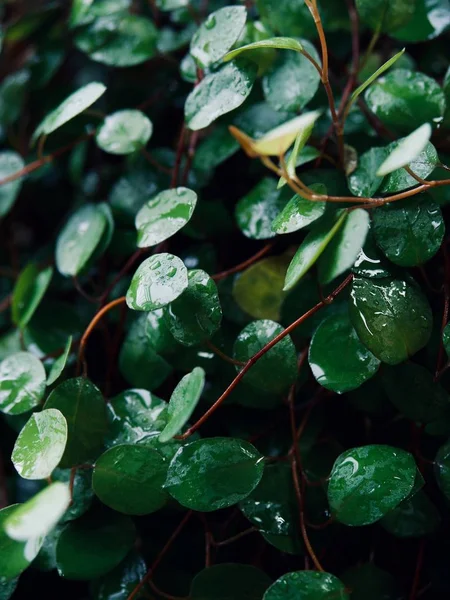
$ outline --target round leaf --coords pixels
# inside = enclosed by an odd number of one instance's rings
[[[200,367],[196,367],[192,372],[184,376],[180,381],[173,392],[170,399],[167,412],[168,421],[165,427],[159,436],[159,442],[167,442],[179,432],[189,420],[200,398],[203,391],[205,380],[205,371]]]
[[[380,362],[360,341],[347,315],[333,315],[324,320],[317,329],[312,339],[309,350],[309,363],[314,376],[320,385],[338,393],[343,393],[359,387],[377,372]]]
[[[275,179],[269,178],[264,178],[245,196],[238,201],[235,210],[236,220],[240,229],[245,236],[252,239],[266,239],[274,237],[275,233],[272,229],[272,223],[277,216],[284,207],[288,198],[282,190],[277,189],[277,183]]]
[[[417,185],[417,182],[405,169],[401,168],[390,173],[384,178],[379,191],[380,194],[391,194],[399,192]],[[423,151],[413,160],[408,165],[411,170],[418,176],[422,178],[427,178],[434,170],[438,163],[438,156],[435,147],[429,142]],[[388,153],[393,152],[403,140],[395,141],[388,145],[385,149]]]
[[[272,581],[264,572],[250,565],[232,563],[228,564],[227,563],[212,566],[201,571],[193,578],[190,593],[191,600],[206,600],[212,598],[216,600],[260,600]]]
[[[192,130],[199,130],[205,128],[221,116],[237,108],[246,100],[252,89],[256,77],[257,67],[252,63],[239,60],[227,64],[218,71],[207,75],[189,95],[185,104],[185,117],[188,127]]]
[[[82,518],[68,524],[62,532],[58,540],[56,550],[56,557],[58,572],[64,578],[76,580],[87,580],[99,577],[109,572],[123,560],[135,542],[136,531],[133,522],[129,517],[107,509],[88,512]]]
[[[413,488],[416,475],[416,466],[412,455],[401,449],[383,445],[369,445],[358,448],[353,448],[341,454],[336,461],[331,472],[328,487],[328,497],[331,510],[337,520],[347,525],[354,526],[368,525],[377,521],[407,497]],[[395,480],[395,487],[391,484]]]
[[[324,572],[310,571],[301,571],[288,573],[279,578],[264,594],[263,600],[348,600],[349,596],[346,591],[344,584],[336,576]]]
[[[206,20],[199,28],[192,38],[190,48],[190,52],[200,67],[204,69],[221,59],[234,44],[238,39],[245,25],[247,14],[245,7],[237,6],[226,6],[210,14]]]
[[[12,297],[12,318],[17,327],[24,328],[31,319],[44,295],[50,283],[53,273],[53,267],[48,267],[41,272],[34,263],[30,263],[21,273],[15,284]]]
[[[423,490],[421,490],[413,496],[406,499],[393,510],[384,516],[380,522],[383,528],[393,535],[400,538],[411,538],[425,536],[437,531],[441,523],[441,519],[438,511]]]
[[[311,201],[296,194],[290,200],[272,223],[272,230],[278,234],[288,234],[304,228],[310,225],[324,215],[326,207],[326,202],[315,201]],[[326,187],[320,184],[315,187],[315,191],[319,194],[326,194]]]
[[[164,308],[164,317],[168,328],[176,340],[187,346],[195,345],[211,337],[219,329],[222,317],[222,313],[216,284],[205,271],[196,269],[188,271],[188,287],[179,297]]]
[[[139,150],[147,144],[153,132],[153,126],[151,122],[145,114],[138,110],[121,110],[107,116],[97,131],[96,138],[97,145],[106,152],[118,155],[130,154]]]
[[[297,378],[297,363],[295,346],[289,336],[286,336],[267,352],[261,358],[249,371],[244,377],[244,381],[253,387],[269,393],[284,393],[288,387],[294,383]],[[258,320],[251,323],[242,330],[234,344],[234,358],[243,362],[247,361],[283,331],[283,327],[277,323],[269,320]]]
[[[7,214],[12,207],[20,190],[22,183],[22,177],[0,186],[0,218]],[[9,151],[0,152],[0,180],[1,180],[24,168],[25,164],[21,156],[15,152]]]
[[[66,419],[68,427],[68,436],[67,445],[60,466],[64,468],[75,466],[87,462],[96,456],[103,446],[103,441],[106,430],[106,414],[105,403],[99,390],[92,382],[82,377],[67,380],[58,385],[50,394],[45,405],[45,409],[56,408],[63,414]]]
[[[165,253],[153,255],[141,263],[134,275],[127,293],[126,300],[128,307],[134,310],[148,311],[152,311],[162,307],[172,302],[181,295],[188,286],[188,277],[187,270],[181,259],[171,254]]]
[[[39,404],[45,392],[46,380],[46,375],[45,370],[41,362],[32,354],[25,352],[19,352],[15,354],[11,354],[0,363],[0,411],[12,415],[17,415],[29,411]]]
[[[153,246],[168,239],[185,226],[192,216],[197,202],[197,194],[188,188],[178,187],[178,188],[166,190],[158,194],[144,205],[139,211],[136,216],[135,224],[138,232],[138,246],[142,248]]]
[[[15,468],[21,477],[28,479],[44,479],[50,476],[61,460],[65,449],[67,438],[67,423],[65,418],[59,410],[49,409],[32,415],[20,433],[15,443],[11,458]]]
[[[3,526],[7,520],[17,509],[20,505],[14,504],[0,510],[0,569],[1,577],[9,581],[16,577],[27,568],[37,555],[42,544],[42,539],[38,538],[31,539],[24,542],[17,541],[8,536]]]
[[[197,511],[208,512],[231,506],[246,497],[258,484],[262,476],[264,467],[263,458],[255,448],[248,442],[236,439],[215,437],[216,438],[195,441],[180,448],[170,463],[165,486],[173,497],[182,505]]]
[[[167,499],[167,493],[163,488],[167,471],[167,463],[159,453],[144,445],[123,444],[114,446],[105,452],[96,462],[92,482],[94,491],[101,501],[108,506],[119,512],[134,515],[142,515],[152,513],[164,506]]]

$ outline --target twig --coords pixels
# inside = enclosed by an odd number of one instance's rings
[[[211,276],[214,281],[219,281],[231,275],[239,272],[245,269],[267,254],[274,246],[274,242],[269,242],[261,249],[254,255],[248,259],[231,268]]]
[[[237,360],[229,356],[223,352],[217,347],[209,340],[205,340],[205,345],[215,354],[221,358],[225,361],[236,366],[244,366],[245,362]]]

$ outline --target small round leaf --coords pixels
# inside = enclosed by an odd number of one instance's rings
[[[32,354],[25,352],[19,352],[15,354],[11,354],[0,363],[0,411],[12,415],[17,415],[29,411],[39,404],[45,392],[46,380],[46,375],[45,370],[41,362]]]
[[[138,110],[121,110],[107,116],[97,131],[96,138],[97,145],[106,152],[117,155],[123,155],[135,152],[145,146],[149,140],[153,131],[153,127],[152,123],[145,114]]]

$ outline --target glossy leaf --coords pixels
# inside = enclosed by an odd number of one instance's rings
[[[152,135],[153,129],[152,123],[145,114],[138,110],[129,110],[118,111],[107,116],[97,131],[96,138],[97,145],[103,150],[111,154],[120,155],[129,154],[137,151],[146,145]]]
[[[309,363],[314,376],[319,384],[326,388],[339,393],[347,392],[360,386],[377,372],[380,362],[360,341],[347,315],[333,315],[324,320],[316,330],[312,339],[309,350]]]
[[[180,448],[170,463],[165,487],[174,498],[182,505],[197,511],[208,512],[231,506],[246,497],[258,484],[262,476],[264,467],[263,458],[255,448],[248,442],[236,439],[215,437],[216,438],[195,441]]]
[[[302,600],[348,600],[349,596],[343,583],[336,577],[329,573],[305,570],[305,571],[290,572],[282,576],[268,589],[264,595],[263,600]]]
[[[67,423],[65,418],[59,410],[49,409],[32,415],[20,433],[15,443],[11,458],[15,468],[21,477],[28,479],[44,479],[50,477],[53,471],[58,465],[63,455],[67,440]]]
[[[53,267],[48,267],[42,270],[40,270],[35,263],[30,263],[21,273],[15,284],[12,297],[12,318],[17,327],[24,328],[32,317],[46,292],[51,280],[53,273]]]
[[[244,381],[253,387],[272,393],[282,393],[295,382],[297,375],[296,354],[294,345],[289,335],[285,337],[268,351],[262,357],[250,370],[244,377]],[[282,326],[271,320],[260,320],[252,322],[241,331],[234,344],[234,358],[242,362],[246,362],[284,330]],[[241,367],[236,367],[239,371]]]
[[[30,353],[24,352],[9,354],[0,364],[0,411],[7,414],[16,415],[29,411],[38,405],[42,399],[45,391],[46,381],[46,375],[45,370],[42,364],[35,356]]]
[[[260,600],[272,581],[264,572],[250,565],[230,563],[223,563],[206,568],[198,573],[193,579],[190,592],[190,598],[193,600],[205,600],[212,597],[216,600],[227,600],[233,598],[233,600]]]
[[[370,224],[368,212],[362,209],[356,209],[349,213],[342,226],[323,252],[318,261],[319,279],[323,285],[327,284],[334,280],[353,266],[363,247],[369,230]]]
[[[256,76],[256,66],[249,62],[238,61],[229,63],[217,71],[206,76],[200,83],[189,95],[185,104],[185,117],[188,127],[192,130],[199,130],[205,128],[221,116],[239,107],[245,100],[251,92]]]
[[[382,184],[383,178],[382,176],[377,175],[377,171],[388,155],[388,150],[385,148],[372,148],[360,156],[358,165],[356,169],[350,176],[348,180],[350,190],[355,196],[372,198]]]
[[[152,311],[167,305],[179,297],[188,286],[188,277],[187,270],[180,258],[168,253],[154,255],[142,262],[135,273],[127,292],[126,301],[129,308],[142,311]]]
[[[259,49],[276,49],[291,50],[300,52],[304,49],[302,45],[296,38],[282,37],[274,37],[247,44],[229,52],[224,57],[224,61],[229,61],[234,59],[243,52]]]
[[[62,469],[58,468],[53,471],[52,476],[52,481],[60,481],[72,486],[71,503],[61,519],[60,525],[68,522],[77,519],[86,512],[90,507],[94,498],[94,493],[92,489],[92,469],[77,469],[74,477],[71,469]]]
[[[126,600],[145,575],[147,570],[146,565],[144,560],[137,552],[132,550],[122,562],[111,571],[102,577],[91,582],[91,596],[97,600]]]
[[[283,191],[277,189],[277,183],[275,179],[271,178],[264,178],[245,196],[238,201],[235,210],[236,220],[240,229],[245,236],[252,239],[267,239],[275,236],[275,232],[272,229],[272,223],[279,213],[284,207],[288,197],[284,196]]]
[[[200,68],[204,69],[209,67],[222,58],[238,39],[244,27],[247,16],[246,8],[242,6],[227,6],[209,14],[208,18],[204,22],[199,28],[192,38],[190,46],[190,53],[196,61]]]
[[[355,278],[352,285],[351,298],[349,308],[351,320],[359,337],[365,346],[378,358],[382,361],[392,365],[402,362],[426,345],[431,335],[432,321],[431,309],[426,298],[416,286],[403,280],[391,279],[371,279]]]
[[[36,538],[45,536],[54,528],[63,515],[70,503],[70,493],[68,485],[60,482],[54,482],[40,492],[25,503],[18,506],[8,516],[4,523],[4,527],[8,536],[17,541],[22,541],[35,540]]]
[[[300,116],[288,121],[266,133],[263,137],[257,140],[252,143],[252,151],[259,155],[274,155],[279,156],[284,154],[294,142],[295,139],[301,141],[297,147],[297,151],[305,144],[311,133],[315,123],[322,113],[318,110],[305,113]]]
[[[56,549],[56,558],[58,571],[61,576],[72,580],[89,580],[105,575],[120,563],[128,553],[134,543],[136,534],[133,522],[129,517],[107,509],[92,511],[80,519],[67,525],[59,537]]]
[[[192,372],[184,376],[175,388],[171,396],[167,410],[167,424],[159,436],[159,441],[163,443],[168,441],[181,431],[190,418],[202,394],[205,383],[205,371],[200,367],[196,367]]]
[[[12,207],[20,191],[22,184],[22,178],[18,178],[15,180],[0,186],[0,217],[2,217],[8,213]],[[2,151],[0,154],[0,180],[1,180],[23,169],[25,165],[21,156],[13,151]]]
[[[222,311],[216,285],[206,272],[198,269],[188,271],[188,287],[180,296],[164,308],[163,312],[165,321],[169,330],[177,341],[186,346],[192,346],[210,338],[219,329],[222,318]]]
[[[412,177],[405,169],[401,168],[389,174],[385,177],[379,190],[380,194],[396,193],[417,185],[417,180]],[[429,142],[423,151],[408,166],[416,175],[424,179],[428,177],[434,170],[438,162],[438,156],[435,147]],[[394,150],[400,142],[394,141],[385,148],[388,152]]]
[[[167,465],[164,459],[159,453],[144,445],[123,444],[114,446],[108,450],[97,460],[94,468],[92,484],[95,493],[102,502],[116,511],[133,515],[142,515],[152,513],[164,506],[167,499],[167,492],[162,489],[166,478]]]
[[[85,463],[95,458],[102,447],[106,428],[106,413],[104,400],[98,388],[87,379],[80,377],[67,380],[58,385],[50,394],[45,404],[45,409],[56,408],[63,414],[66,419],[68,427],[68,438],[66,448],[60,466],[64,468],[71,467]]]
[[[418,493],[411,497],[406,499],[393,510],[384,516],[380,522],[383,528],[396,537],[405,538],[412,538],[425,536],[437,531],[442,522],[438,511],[422,489]]]
[[[99,17],[78,32],[75,37],[75,44],[79,50],[87,54],[93,60],[106,65],[117,67],[128,67],[140,64],[148,60],[154,56],[156,49],[157,31],[153,23],[148,19],[138,15],[117,13]]]
[[[98,82],[92,82],[81,88],[72,94],[54,110],[47,115],[34,132],[32,139],[33,142],[42,134],[48,135],[78,115],[90,106],[103,95],[106,90],[106,86]]]
[[[377,521],[396,506],[408,496],[413,487],[416,474],[416,466],[412,455],[401,449],[383,445],[369,445],[348,450],[339,456],[334,465],[330,475],[328,490],[328,497],[332,513],[338,521],[350,526],[368,525]],[[395,488],[391,485],[395,479]]]
[[[376,31],[380,29],[384,31],[394,31],[408,23],[412,16],[414,11],[414,3],[407,0],[376,0],[372,1],[368,0],[356,0],[356,6],[362,21]]]
[[[16,510],[20,505],[18,504],[13,504],[0,510],[0,571],[2,579],[4,578],[8,581],[11,581],[25,570],[37,555],[42,544],[42,539],[38,538],[22,541],[17,541],[8,536],[5,530],[4,525],[10,516],[14,514]]]
[[[390,204],[377,208],[373,213],[373,224],[376,243],[390,261],[404,267],[421,265],[437,253],[441,245],[445,232],[445,226],[440,208],[426,196],[419,197],[403,202]]]
[[[311,201],[296,194],[290,200],[272,223],[272,229],[278,234],[288,234],[304,228],[310,225],[324,215],[326,208],[326,202],[315,201]],[[311,188],[318,194],[326,195],[326,190],[325,186],[321,184],[317,184]]]
[[[70,353],[70,351],[72,344],[72,336],[68,337],[63,353],[59,357],[55,359],[54,363],[53,363],[47,378],[47,386],[51,385],[59,378],[63,371]]]
[[[322,220],[314,227],[310,231],[298,249],[289,266],[286,274],[284,290],[291,290],[315,263],[336,234],[343,225],[347,217],[347,212],[342,212],[328,219]]]
[[[442,90],[435,80],[422,73],[403,69],[396,69],[377,81],[365,92],[365,99],[372,112],[386,125],[398,131],[408,133],[425,123],[439,122],[445,111],[445,97]]]
[[[427,145],[432,133],[432,129],[430,123],[425,123],[408,136],[402,139],[377,170],[376,174],[379,178],[385,176],[396,170],[408,165],[421,154]]]
[[[162,191],[142,206],[136,216],[135,224],[138,232],[138,246],[142,248],[153,246],[162,242],[171,237],[177,232],[184,227],[191,218],[197,203],[197,194],[193,191],[187,188],[181,187],[176,187],[178,188]]]

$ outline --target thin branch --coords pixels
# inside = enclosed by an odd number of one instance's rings
[[[236,366],[244,366],[246,362],[244,362],[234,359],[223,352],[217,347],[209,340],[205,340],[205,345],[215,354],[221,358],[225,361]]]
[[[220,547],[228,545],[235,542],[248,535],[253,533],[258,532],[258,529],[254,527],[251,527],[227,539],[218,542],[213,539],[212,540],[212,544],[216,547]]]
[[[211,276],[214,281],[219,281],[231,275],[239,272],[245,269],[253,264],[268,253],[274,246],[274,242],[269,242],[261,249],[254,255],[248,259],[231,268]]]

